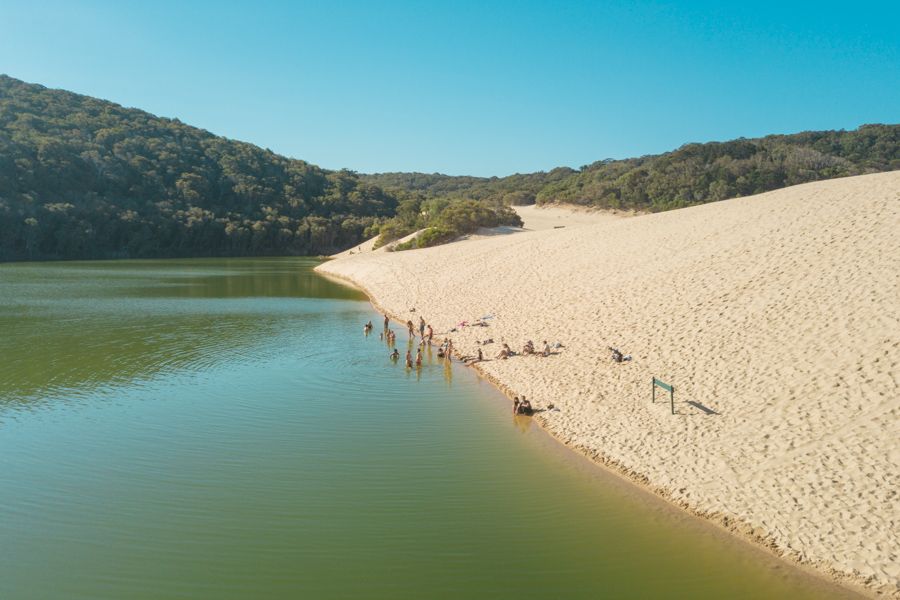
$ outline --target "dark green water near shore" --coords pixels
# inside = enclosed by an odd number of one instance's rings
[[[0,598],[128,599],[193,598],[828,598],[850,596],[680,512],[568,452],[525,418],[512,418],[506,398],[462,366],[449,367],[431,356],[417,373],[391,363],[378,334],[380,321],[362,295],[314,275],[312,260],[258,259],[0,265]],[[372,318],[376,332],[365,338],[361,325]],[[407,337],[398,330],[401,352]]]

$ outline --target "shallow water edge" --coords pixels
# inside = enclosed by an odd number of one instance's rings
[[[831,565],[804,560],[800,555],[780,552],[771,539],[751,524],[717,512],[711,512],[675,498],[672,488],[652,484],[646,475],[626,466],[597,450],[572,442],[565,432],[555,431],[539,413],[531,418],[553,443],[565,450],[566,460],[587,461],[593,469],[599,468],[625,482],[640,491],[661,501],[669,508],[690,515],[703,527],[713,526],[717,531],[747,543],[748,549],[774,558],[803,574],[818,580],[841,591],[855,593],[863,597],[876,598],[887,596],[900,598],[900,593],[871,587],[865,578],[849,576],[845,573],[834,569]],[[322,277],[364,293],[375,310],[399,323],[405,322],[397,313],[379,302],[377,296],[361,281],[333,273],[325,273],[317,267],[313,270]],[[508,398],[519,395],[515,388],[515,382],[506,382],[483,371],[477,363],[470,366],[481,379],[488,381]]]

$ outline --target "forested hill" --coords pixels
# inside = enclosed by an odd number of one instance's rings
[[[428,231],[410,247],[438,244],[480,227],[520,222],[507,205],[556,202],[655,211],[752,194],[814,180],[900,169],[900,125],[867,125],[853,131],[823,131],[684,146],[667,154],[622,160],[606,160],[582,167],[498,178],[457,177],[411,173],[360,175],[350,171],[330,171],[244,143],[230,140],[184,124],[94,98],[46,88],[0,75],[0,260],[326,254],[355,245],[368,236],[380,234],[382,244],[422,228]]]
[[[665,154],[622,160],[603,160],[576,170],[564,167],[545,172],[497,178],[456,177],[437,174],[405,173],[387,173],[363,176],[363,180],[389,190],[415,192],[425,197],[464,198],[505,204],[570,203],[605,208],[655,211],[676,208],[734,197],[750,195],[810,181],[900,169],[900,125],[866,125],[852,131],[823,131],[687,145]]]
[[[322,254],[356,244],[376,218],[394,215],[397,199],[348,171],[334,172],[248,144],[226,139],[179,122],[71,92],[49,89],[0,75],[0,260],[289,254]]]

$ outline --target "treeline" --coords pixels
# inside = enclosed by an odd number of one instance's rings
[[[248,255],[305,255],[330,253],[359,243],[372,225],[395,215],[397,197],[347,171],[328,171],[299,160],[289,159],[252,145],[222,138],[182,123],[93,98],[31,84],[0,75],[0,260]]]
[[[426,197],[475,199],[497,204],[570,203],[608,209],[660,211],[729,198],[750,195],[812,181],[900,169],[900,125],[864,125],[855,130],[808,132],[790,135],[774,135],[756,139],[741,139],[721,143],[689,144],[665,154],[622,160],[604,160],[577,169],[559,168],[551,171],[497,178],[452,177],[438,174],[390,173],[363,176],[363,180],[392,191],[416,192]]]
[[[756,193],[815,180],[900,169],[900,125],[867,125],[853,131],[823,131],[684,146],[667,154],[622,160],[605,160],[580,168],[489,178],[402,173],[359,175],[350,171],[331,171],[248,144],[222,138],[183,123],[70,92],[49,89],[0,75],[0,260],[328,254],[354,245],[375,234],[382,245],[424,228],[422,235],[399,249],[439,244],[482,227],[522,224],[510,206],[562,202],[612,209],[658,211]]]

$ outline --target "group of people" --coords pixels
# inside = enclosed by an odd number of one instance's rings
[[[543,346],[540,352],[537,351],[534,344],[531,340],[528,340],[523,347],[521,354],[524,355],[530,355],[546,357],[550,356],[553,352],[550,344],[545,340],[542,342]],[[502,359],[506,359],[516,354],[507,343],[503,343],[497,358]],[[562,347],[561,343],[557,342],[553,347],[557,348]]]
[[[419,317],[418,334],[420,341],[415,357],[413,357],[411,349],[406,351],[405,363],[407,368],[421,367],[423,360],[423,351],[426,347],[431,345],[434,333],[431,325],[426,323],[423,317]],[[396,343],[396,334],[390,327],[390,318],[385,313],[384,318],[384,330],[380,337],[388,342],[389,347]],[[452,340],[445,338],[439,347],[437,353],[439,358],[450,358],[453,350]],[[416,337],[416,329],[412,321],[408,319],[406,326],[411,340]],[[389,356],[392,361],[398,361],[401,353],[395,347]],[[371,320],[364,328],[367,335],[371,330],[372,325]]]
[[[420,316],[418,326],[419,346],[414,357],[411,349],[406,350],[405,363],[406,368],[420,368],[423,363],[423,349],[432,342],[433,334],[433,328]],[[513,414],[530,416],[534,414],[534,409],[529,401],[523,395],[520,399],[517,395],[513,403]],[[537,352],[532,341],[528,340],[523,348],[522,355],[535,355],[550,356],[552,347],[544,340],[542,352]],[[451,358],[453,351],[453,341],[449,338],[444,338],[438,347],[437,352],[438,358]],[[390,327],[390,318],[385,314],[382,339],[386,339],[389,345],[394,345],[397,336]],[[484,360],[484,354],[480,346],[475,355],[459,357],[465,364],[470,365]],[[507,358],[516,354],[507,343],[503,343],[499,358]],[[411,340],[416,337],[416,330],[412,320],[407,320],[406,325]],[[389,356],[391,360],[395,362],[399,361],[401,355],[398,349],[394,348]],[[363,326],[367,336],[374,327],[370,321]]]
[[[523,355],[534,355],[538,354],[536,350],[532,341],[528,340],[523,348]],[[541,356],[546,357],[551,354],[551,349],[549,344],[545,339],[543,342],[543,347],[540,353]]]

